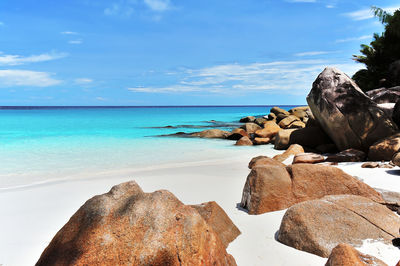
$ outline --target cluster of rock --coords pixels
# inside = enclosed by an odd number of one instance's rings
[[[128,182],[113,187],[108,193],[91,198],[72,216],[68,222],[55,236],[43,253],[36,265],[236,265],[234,258],[226,252],[226,247],[241,233],[232,222],[223,210],[214,202],[190,206],[182,204],[171,192],[163,190],[145,194],[135,182]]]
[[[327,265],[357,265],[355,264],[337,264],[343,260],[368,258],[371,262],[382,263],[375,258],[358,252],[347,245],[360,246],[365,239],[372,239],[390,244],[392,240],[399,237],[400,219],[393,211],[399,211],[400,194],[392,192],[379,192],[357,179],[332,166],[301,163],[287,166],[276,159],[265,156],[259,156],[251,160],[249,164],[251,171],[247,178],[243,191],[241,207],[247,210],[249,214],[254,215],[280,210],[287,209],[277,235],[277,240],[289,246],[324,257],[330,256]]]

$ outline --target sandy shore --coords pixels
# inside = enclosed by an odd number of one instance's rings
[[[257,151],[253,154],[247,154],[243,156],[213,161],[171,165],[157,169],[143,169],[127,175],[104,173],[96,178],[84,178],[58,181],[27,187],[0,191],[0,208],[2,215],[0,222],[0,265],[33,265],[38,259],[41,253],[56,233],[68,220],[72,215],[86,200],[95,195],[107,192],[113,185],[130,180],[134,180],[147,192],[162,189],[166,189],[172,192],[185,204],[195,204],[215,200],[227,213],[242,233],[228,248],[228,252],[234,256],[238,265],[325,265],[326,259],[288,247],[276,241],[275,236],[285,211],[274,212],[255,216],[250,215],[236,207],[241,199],[242,190],[249,171],[247,165],[252,156],[261,154]],[[340,167],[350,174],[360,177],[371,186],[400,192],[400,177],[396,169],[362,169],[358,163],[340,165]],[[380,243],[367,243],[360,249],[382,259],[390,265],[394,265],[400,258],[400,250]]]

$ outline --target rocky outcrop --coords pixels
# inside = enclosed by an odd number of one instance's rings
[[[311,111],[309,107],[307,106],[302,106],[300,107],[296,107],[289,110],[289,112],[290,114],[295,116],[299,118],[302,122],[307,123],[308,120],[311,115]]]
[[[279,161],[279,162],[283,162],[287,159],[292,155],[295,155],[300,153],[304,153],[304,150],[302,146],[297,144],[293,144],[289,146],[289,147],[286,151],[281,154],[277,155],[274,156],[273,159]]]
[[[368,155],[369,160],[376,161],[390,161],[395,153],[397,153],[400,149],[400,133],[398,133],[378,141],[375,143],[369,148]]]
[[[262,138],[271,138],[275,136],[281,129],[274,121],[268,121],[264,124],[264,128],[260,129],[255,132],[255,135]]]
[[[280,121],[278,125],[279,125],[279,127],[284,129],[288,128],[291,124],[297,121],[301,121],[300,120],[297,116],[291,115],[288,116]]]
[[[254,123],[247,123],[241,127],[249,134],[255,133],[256,131],[261,129],[262,128],[258,125]]]
[[[237,128],[233,130],[232,130],[230,134],[227,137],[227,139],[232,140],[238,140],[245,136],[245,137],[249,137],[248,133],[243,129],[241,128]]]
[[[236,265],[233,257],[226,253],[225,246],[217,234],[195,209],[182,203],[170,192],[163,190],[145,194],[135,182],[128,182],[113,187],[108,193],[94,197],[86,202],[71,218],[68,222],[55,236],[49,245],[44,251],[36,265],[192,265]]]
[[[322,198],[327,195],[348,194],[364,196],[373,200],[383,202],[380,194],[366,184],[347,174],[335,167],[309,164],[296,164],[284,167],[278,162],[275,163],[269,160],[263,165],[259,163],[255,166],[261,159],[253,161],[249,166],[252,170],[248,176],[243,191],[241,205],[243,208],[247,209],[249,214],[261,214],[267,212],[275,211],[287,208],[297,203],[309,200]]]
[[[297,204],[289,208],[286,212],[282,220],[278,235],[278,240],[282,243],[300,250],[306,251],[324,257],[328,257],[334,247],[342,243],[346,243],[356,246],[361,245],[363,240],[367,239],[380,240],[390,244],[392,239],[399,236],[400,218],[383,205],[377,203],[373,200],[358,196],[350,195],[336,195],[332,196],[327,196],[321,199],[308,201]]]
[[[190,206],[197,210],[202,217],[212,228],[218,235],[225,247],[227,247],[235,238],[241,234],[240,230],[239,230],[225,212],[215,201],[210,201],[212,202],[203,203],[199,205],[192,205]]]
[[[240,122],[243,123],[253,122],[257,119],[253,116],[246,116],[248,117],[244,117],[240,119]]]
[[[207,138],[219,138],[223,139],[227,138],[230,134],[230,132],[221,130],[219,129],[212,129],[208,130],[206,130],[199,132],[193,133],[190,135],[194,137]]]
[[[253,145],[253,143],[250,139],[249,137],[245,136],[244,136],[238,140],[235,145],[238,146],[249,146]]]
[[[360,252],[350,245],[346,244],[338,244],[332,251],[325,266],[383,266],[387,266],[387,264],[377,258]]]
[[[323,162],[325,161],[325,157],[319,154],[311,153],[302,153],[295,155],[293,160],[293,164],[297,164],[301,163],[312,164]]]
[[[295,131],[300,129],[281,129],[277,134],[275,137],[274,148],[274,149],[278,150],[282,150],[286,149],[291,145],[290,140],[291,134]]]
[[[256,137],[255,139],[254,137],[253,144],[256,145],[263,145],[271,143],[271,139],[269,138],[262,138]]]
[[[400,127],[400,100],[398,101],[397,101],[393,109],[392,116],[392,118],[395,124],[399,127]]]
[[[315,80],[311,91],[307,97],[307,101],[315,118],[324,130],[334,142],[339,150],[344,150],[350,148],[366,151],[375,142],[381,139],[392,135],[397,131],[397,127],[388,115],[382,110],[366,95],[359,88],[348,76],[341,71],[335,68],[327,67]]]
[[[366,93],[371,99],[373,101],[378,104],[391,103],[396,103],[400,98],[400,86],[396,86],[398,87],[386,88],[381,88],[373,90],[367,91]]]

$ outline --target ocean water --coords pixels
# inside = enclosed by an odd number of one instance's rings
[[[252,115],[261,116],[269,113],[270,107],[153,107],[115,108],[0,108],[0,189],[7,189],[60,179],[76,177],[126,169],[137,169],[179,163],[192,162],[222,158],[227,154],[231,156],[237,154],[246,149],[266,149],[266,146],[252,147],[235,147],[233,141],[171,137],[162,137],[158,136],[180,132],[194,132],[211,128],[216,123],[209,123],[210,120],[236,123],[243,116]],[[235,125],[226,125],[222,129],[232,129]],[[201,126],[201,128],[193,128],[189,126]],[[174,128],[163,128],[166,126],[174,126]],[[282,107],[288,110],[292,107]]]

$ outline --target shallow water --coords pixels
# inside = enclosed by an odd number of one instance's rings
[[[233,147],[233,141],[168,137],[156,137],[157,135],[170,134],[181,131],[188,132],[200,131],[215,124],[206,122],[212,120],[230,122],[237,122],[241,117],[249,115],[265,115],[269,113],[270,107],[137,107],[133,108],[40,108],[18,109],[0,109],[0,188],[20,186],[48,180],[121,169],[131,169],[175,163],[181,163],[208,160],[238,155],[244,150],[253,149],[268,149],[264,147]],[[205,128],[161,128],[167,126],[176,126],[178,125],[198,125]]]

